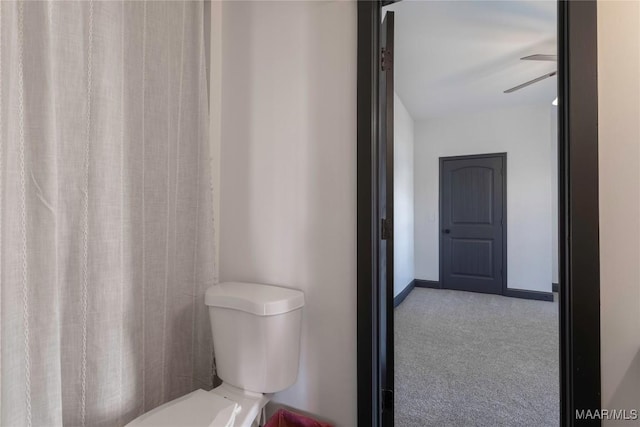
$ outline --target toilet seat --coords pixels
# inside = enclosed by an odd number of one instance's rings
[[[190,427],[234,427],[236,417],[242,408],[236,402],[205,390],[200,389],[162,405],[142,415],[126,425],[132,427],[175,427],[179,426]]]
[[[209,392],[224,398],[237,403],[240,407],[240,411],[236,415],[234,427],[248,427],[257,425],[254,421],[258,420],[262,413],[263,409],[270,399],[266,395],[241,389],[223,382],[220,386],[214,389]]]
[[[200,389],[166,403],[140,416],[125,426],[127,427],[250,427],[260,414],[262,409],[266,404],[268,400],[264,395],[245,391],[223,383],[222,385],[208,392]]]

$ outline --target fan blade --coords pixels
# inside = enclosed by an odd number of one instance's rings
[[[531,80],[517,86],[516,86],[504,91],[504,93],[511,93],[538,82],[548,78],[556,75],[558,71],[554,71],[544,75]]]
[[[557,55],[547,54],[535,54],[533,55],[532,55],[520,58],[522,60],[528,60],[547,61],[557,61]]]

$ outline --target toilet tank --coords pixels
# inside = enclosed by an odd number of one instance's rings
[[[241,389],[261,393],[273,393],[284,390],[295,383],[299,366],[302,308],[304,304],[304,295],[301,291],[272,285],[236,282],[226,282],[208,288],[205,297],[205,302],[209,309],[217,371],[217,375],[225,382]]]

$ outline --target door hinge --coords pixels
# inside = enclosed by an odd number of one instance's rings
[[[385,71],[391,68],[393,59],[392,56],[392,52],[388,50],[384,47],[382,47],[381,50],[381,71]]]
[[[381,218],[381,239],[384,240],[388,240],[392,238],[393,230],[393,225],[391,220],[385,218]]]
[[[392,411],[393,409],[393,391],[391,390],[386,389],[382,389],[382,411]]]

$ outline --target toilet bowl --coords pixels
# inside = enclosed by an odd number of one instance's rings
[[[209,310],[216,362],[217,374],[223,381],[222,385],[210,391],[197,390],[160,406],[133,420],[127,427],[250,427],[259,425],[262,420],[265,406],[269,400],[270,394],[286,389],[295,383],[299,365],[301,314],[305,296],[301,291],[269,285],[235,282],[228,282],[208,288],[204,300]]]

